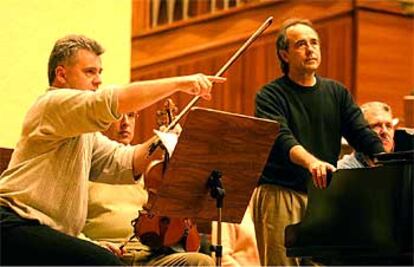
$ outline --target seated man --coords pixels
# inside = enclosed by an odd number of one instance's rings
[[[394,135],[395,127],[398,122],[398,119],[393,119],[391,107],[385,103],[379,102],[367,102],[360,107],[363,113],[364,117],[368,123],[372,130],[376,132],[380,138],[383,144],[386,153],[392,152],[394,148]],[[354,152],[349,155],[345,155],[342,159],[338,161],[338,168],[343,169],[359,168],[368,167],[372,167],[374,163],[365,155],[359,152]]]
[[[117,255],[128,265],[179,266],[213,266],[214,262],[212,258],[207,255],[199,253],[180,253],[164,254],[156,253],[135,239],[130,242],[121,250],[120,246],[133,235],[133,228],[130,222],[138,216],[138,210],[141,210],[143,205],[147,200],[147,193],[144,187],[143,178],[141,177],[136,184],[126,184],[110,185],[102,183],[90,182],[89,187],[88,214],[86,223],[81,238],[85,238],[108,249]],[[135,121],[137,115],[133,112],[123,115],[121,120],[111,124],[108,130],[103,133],[110,139],[117,141],[125,145],[129,145],[134,137]]]

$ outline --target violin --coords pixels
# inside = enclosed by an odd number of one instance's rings
[[[147,168],[144,174],[144,183],[148,193],[148,202],[144,205],[143,210],[139,211],[139,217],[133,221],[134,231],[135,235],[139,238],[140,242],[148,246],[153,249],[157,249],[165,247],[177,248],[189,252],[193,252],[198,251],[200,244],[200,238],[195,224],[189,218],[173,218],[165,216],[159,216],[155,215],[151,212],[151,208],[157,197],[157,189],[161,186],[163,177],[168,165],[169,155],[161,143],[159,146],[164,149],[164,155],[162,159],[152,161]],[[171,99],[166,99],[163,110],[157,111],[157,123],[159,127],[166,126],[172,122],[178,109]]]

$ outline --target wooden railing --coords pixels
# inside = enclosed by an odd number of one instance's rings
[[[133,32],[142,32],[157,28],[161,26],[169,25],[178,22],[183,21],[200,16],[219,13],[219,12],[241,7],[250,4],[267,0],[133,0],[133,17],[139,16],[133,24]]]
[[[189,17],[193,17],[209,13],[213,14],[222,10],[226,10],[230,8],[240,7],[242,5],[248,2],[254,2],[251,0],[206,0],[202,1],[196,0],[152,0],[149,1],[151,13],[151,28],[155,28],[160,25],[167,23],[170,24],[175,21],[184,20],[188,19]]]

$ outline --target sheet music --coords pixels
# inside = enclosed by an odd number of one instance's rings
[[[166,148],[169,155],[171,157],[174,151],[176,145],[178,141],[178,135],[174,133],[170,132],[163,132],[158,130],[154,130],[154,133],[158,136],[162,143],[165,147]]]

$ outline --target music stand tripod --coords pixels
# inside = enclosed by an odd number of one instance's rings
[[[210,250],[215,253],[216,261],[216,266],[221,266],[222,255],[221,234],[222,212],[223,204],[223,200],[225,195],[225,191],[221,179],[222,175],[220,171],[214,169],[208,179],[207,184],[210,190],[210,196],[216,200],[217,215],[218,219],[217,224],[218,225],[217,230],[217,245],[211,245]]]

